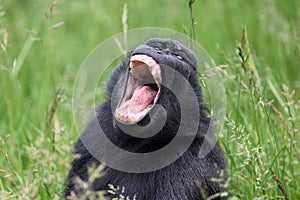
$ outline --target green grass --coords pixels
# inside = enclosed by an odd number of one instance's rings
[[[96,0],[82,1],[58,1],[55,7],[51,8],[52,1],[37,1],[33,0],[19,1],[1,1],[0,2],[0,163],[0,199],[57,199],[61,196],[72,155],[72,147],[78,135],[73,122],[71,105],[72,89],[76,73],[82,61],[97,44],[112,35],[122,31],[122,10],[125,1],[100,1]],[[300,84],[299,80],[300,52],[300,2],[295,0],[287,2],[278,0],[248,1],[216,1],[199,1],[193,5],[194,17],[197,23],[195,27],[196,39],[208,52],[222,68],[220,72],[226,89],[227,97],[227,111],[225,124],[220,140],[229,161],[229,185],[232,199],[274,199],[283,198],[285,192],[290,199],[298,199],[300,195],[300,161],[298,156],[300,149],[299,123],[300,117]],[[126,1],[128,5],[128,29],[148,26],[170,28],[181,32],[185,29],[191,32],[189,11],[187,1],[182,0],[146,1]],[[248,40],[240,51],[243,55],[245,69],[243,68],[237,47],[241,47],[242,26],[247,26]],[[56,29],[52,27],[59,22],[65,23]],[[62,88],[63,92],[55,98],[58,88]]]

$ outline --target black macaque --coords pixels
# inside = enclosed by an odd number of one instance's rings
[[[144,154],[154,152],[169,144],[175,136],[182,121],[180,104],[175,94],[167,86],[179,84],[177,80],[172,80],[171,75],[166,66],[170,67],[180,73],[190,84],[196,96],[195,110],[199,110],[197,119],[191,110],[188,121],[197,124],[195,134],[189,147],[173,162],[161,168],[144,172],[126,172],[112,168],[106,165],[102,171],[102,175],[95,179],[90,189],[94,191],[109,191],[109,184],[123,188],[122,195],[131,199],[144,200],[197,200],[215,197],[211,199],[226,199],[226,163],[221,147],[216,143],[211,144],[211,151],[203,158],[199,157],[199,151],[207,135],[211,135],[208,130],[211,119],[206,116],[206,110],[201,87],[198,81],[197,70],[198,61],[196,55],[188,48],[176,40],[159,38],[154,38],[141,45],[131,52],[127,59],[114,70],[107,85],[108,100],[99,105],[95,119],[87,127],[82,134],[89,134],[91,141],[99,132],[99,124],[108,139],[115,145],[129,152]],[[84,143],[80,137],[75,146],[74,152],[77,156],[72,163],[69,173],[64,193],[66,198],[72,193],[79,194],[84,191],[77,188],[73,178],[78,177],[84,181],[88,180],[88,168],[93,165],[98,166],[103,163],[89,149],[102,148],[94,142],[93,147],[89,147],[90,142]],[[162,106],[166,113],[166,120],[163,126],[156,134],[149,137],[135,137],[123,131],[118,124],[122,124],[123,128],[127,126],[137,125],[142,128],[158,122],[149,113],[155,104]],[[117,88],[118,95],[112,95],[117,82],[125,77],[122,87]],[[113,158],[121,165],[124,162],[129,162],[131,166],[144,164],[127,161],[118,161],[118,154]],[[121,192],[116,194],[108,193],[104,196],[108,199],[116,198]],[[189,97],[185,92],[185,88],[180,88],[181,93],[188,102]],[[113,100],[119,102],[115,109],[111,104]],[[191,134],[186,130],[186,138]],[[213,140],[214,136],[209,136]]]

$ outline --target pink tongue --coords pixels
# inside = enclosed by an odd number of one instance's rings
[[[154,99],[157,93],[158,92],[154,90],[149,86],[141,86],[137,88],[136,88],[131,99],[129,103],[129,107],[128,107],[130,112],[136,114],[136,113],[140,112],[149,106],[150,104]]]

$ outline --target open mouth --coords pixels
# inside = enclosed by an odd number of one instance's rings
[[[145,55],[133,55],[130,60],[130,71],[125,90],[124,95],[117,108],[115,112],[115,116],[119,121],[132,124],[132,123],[136,123],[143,119],[146,116],[157,101],[159,97],[162,80],[161,74],[161,70],[160,66],[152,57]]]

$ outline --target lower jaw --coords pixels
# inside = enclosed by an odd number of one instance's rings
[[[117,108],[115,115],[117,120],[122,122],[131,124],[136,123],[143,119],[147,114],[150,110],[153,105],[152,105],[137,113],[132,113],[128,111],[127,112],[122,114],[121,108]],[[125,107],[129,102],[128,101],[124,103]]]

